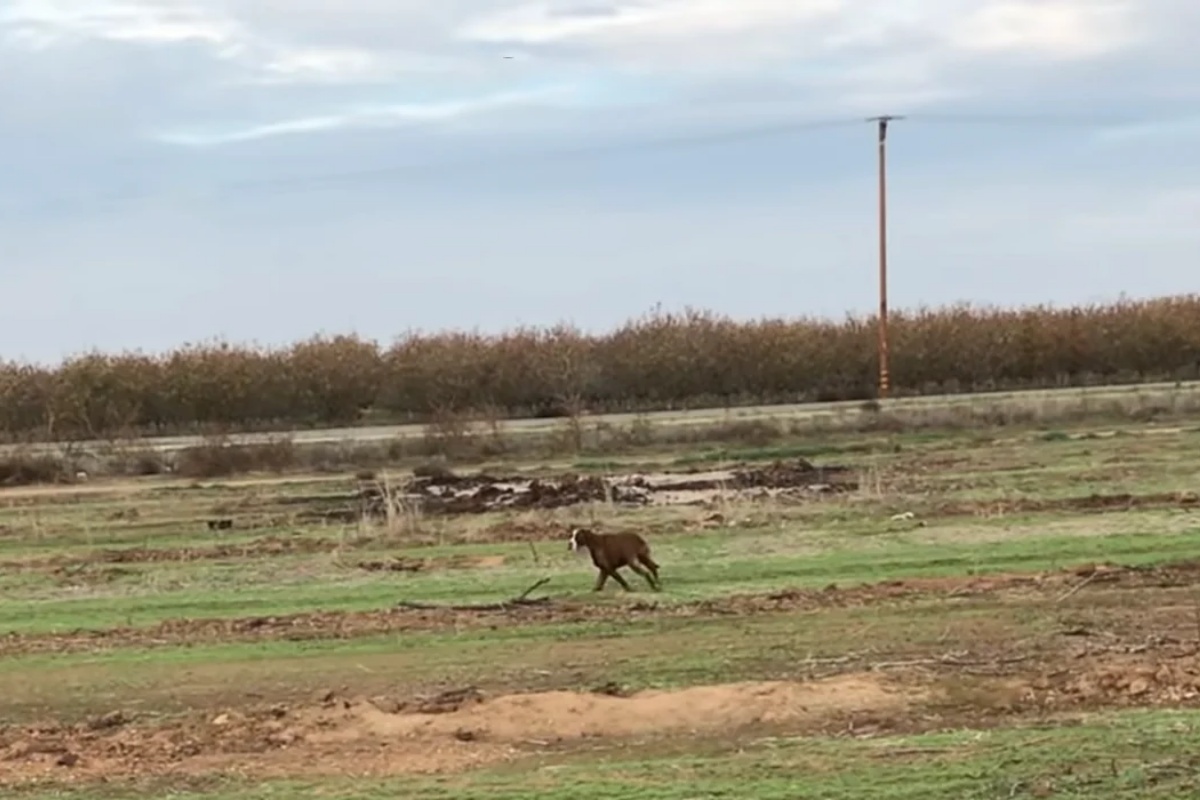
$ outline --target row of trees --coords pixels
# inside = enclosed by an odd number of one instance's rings
[[[52,367],[0,362],[0,428],[10,439],[88,437],[201,430],[353,424],[368,410],[377,418],[413,420],[451,411],[521,416],[563,406],[605,411],[745,403],[868,398],[873,395],[877,369],[875,319],[768,319],[740,323],[711,313],[692,311],[641,317],[608,334],[589,337],[569,327],[521,329],[494,336],[472,333],[404,336],[388,347],[350,336],[320,337],[277,350],[220,343],[192,346],[164,355],[88,353]],[[892,377],[897,393],[924,393],[1195,378],[1200,364],[1200,295],[1074,308],[982,309],[964,306],[899,313],[892,317]]]

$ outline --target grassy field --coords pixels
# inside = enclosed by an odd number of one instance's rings
[[[1185,417],[1162,424],[963,427],[906,431],[788,430],[761,446],[699,441],[564,459],[494,460],[489,491],[450,514],[414,486],[383,515],[353,504],[365,485],[344,473],[197,480],[163,476],[0,490],[0,784],[6,796],[26,798],[386,798],[749,798],[1185,798],[1200,794],[1200,429]],[[662,566],[662,593],[629,576],[633,591],[592,592],[593,567],[567,550],[566,533],[573,525],[642,532]],[[639,503],[587,498],[509,506],[525,481],[560,488],[568,471],[615,483],[635,474],[677,486],[647,491]],[[846,467],[838,481],[803,479],[802,456],[817,467]],[[465,499],[479,487],[444,481]],[[505,603],[541,581],[524,603]]]

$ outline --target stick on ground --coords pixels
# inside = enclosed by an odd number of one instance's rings
[[[433,604],[405,601],[398,602],[396,608],[415,610],[491,611],[505,611],[519,608],[543,606],[551,604],[553,598],[546,596],[534,598],[528,597],[532,592],[545,585],[550,581],[550,577],[543,577],[515,597],[507,600],[493,603],[471,604]]]

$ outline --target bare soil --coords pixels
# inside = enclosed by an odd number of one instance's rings
[[[684,734],[728,737],[748,731],[860,736],[891,732],[916,732],[963,726],[991,727],[1018,719],[1117,707],[1200,706],[1200,657],[1195,643],[1067,648],[1043,652],[945,655],[888,664],[854,665],[834,674],[808,680],[699,686],[675,691],[624,692],[609,684],[590,692],[550,691],[487,696],[470,686],[433,697],[344,696],[330,690],[313,702],[202,709],[172,720],[138,719],[118,710],[72,726],[54,723],[0,728],[1,785],[43,780],[62,782],[211,774],[232,771],[243,777],[289,777],[448,772],[556,749]]]
[[[1141,568],[1086,564],[1059,571],[944,578],[918,578],[847,587],[831,585],[821,589],[793,589],[765,594],[737,595],[688,603],[664,604],[652,595],[634,596],[627,602],[604,604],[542,596],[536,604],[498,605],[487,609],[397,607],[372,611],[315,611],[265,617],[198,619],[172,619],[147,627],[120,627],[64,633],[8,633],[0,636],[0,657],[22,654],[86,652],[125,647],[158,647],[236,641],[346,639],[402,632],[485,629],[516,625],[626,621],[661,617],[744,616],[930,600],[1020,594],[1053,600],[1068,593],[1129,590],[1126,614],[1140,613],[1143,605],[1161,600],[1152,590],[1200,585],[1200,560]],[[1195,615],[1190,607],[1179,612]],[[1137,617],[1128,622],[1137,628]]]
[[[242,559],[252,559],[288,555],[319,554],[383,549],[393,544],[379,537],[358,537],[341,540],[323,537],[297,537],[269,536],[245,542],[193,547],[165,548],[132,547],[99,549],[77,555],[60,555],[0,561],[0,570],[7,572],[47,572],[66,579],[75,578],[85,574],[88,567]],[[482,556],[454,555],[441,557],[390,556],[371,560],[352,561],[351,566],[368,571],[424,572],[453,569],[488,568],[503,565],[504,556]]]
[[[922,512],[922,516],[935,517],[1011,515],[1017,513],[1046,513],[1050,512],[1099,513],[1155,508],[1200,509],[1200,495],[1195,492],[1165,492],[1137,494],[1125,493],[1101,494],[1094,493],[1081,496],[1054,498],[1018,497],[979,501],[953,501],[939,502]]]
[[[383,517],[404,508],[415,508],[427,515],[475,514],[506,510],[554,509],[591,502],[611,502],[628,505],[703,504],[718,493],[735,492],[757,497],[781,493],[810,495],[852,491],[859,487],[847,466],[815,466],[803,458],[764,466],[742,466],[725,470],[632,474],[615,477],[573,474],[543,477],[476,475],[461,476],[449,472],[415,477],[398,487],[386,487],[374,481],[364,482],[354,494],[291,498],[287,501],[305,506],[300,516],[311,521],[350,522],[367,517]]]

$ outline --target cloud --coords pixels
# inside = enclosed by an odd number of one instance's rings
[[[1001,0],[982,4],[948,26],[948,40],[954,47],[982,53],[1014,52],[1035,54],[1053,59],[1094,58],[1129,46],[1140,39],[1137,9],[1131,2],[1108,0],[1091,0],[1085,3],[1074,0]]]
[[[738,0],[611,0],[583,5],[545,0],[528,0],[471,20],[457,32],[465,40],[532,45],[572,45],[617,58],[634,57],[664,69],[694,67],[697,59],[735,69],[745,67],[745,59],[809,61],[843,52],[870,51],[920,41],[923,46],[985,54],[1017,52],[1059,58],[1088,58],[1102,55],[1134,41],[1139,7],[1124,0],[926,0],[919,4],[913,0]]]
[[[619,44],[632,40],[643,42],[675,41],[697,37],[727,37],[784,25],[794,25],[828,17],[844,9],[844,0],[740,0],[736,4],[720,0],[658,0],[654,2],[596,3],[586,5],[555,3],[543,0],[505,9],[495,14],[471,22],[462,29],[461,35],[473,40],[541,44],[562,41],[589,41],[607,44]]]
[[[169,4],[142,0],[89,0],[87,4],[65,0],[11,0],[6,8],[0,11],[0,23],[9,29],[7,36],[19,44],[28,44],[40,49],[73,44],[91,39],[98,39],[136,43],[167,44],[185,42],[201,42],[226,51],[238,48],[246,34],[233,18],[185,2]]]
[[[11,0],[0,12],[0,50],[46,61],[67,58],[70,51],[104,44],[142,54],[126,57],[146,72],[146,80],[168,79],[177,91],[149,126],[140,112],[129,132],[216,130],[214,142],[236,130],[257,137],[408,124],[427,107],[435,117],[471,97],[499,97],[548,80],[575,85],[579,131],[596,130],[587,108],[644,105],[647,97],[684,119],[697,104],[722,105],[728,115],[755,107],[765,116],[815,116],[930,108],[956,101],[1033,97],[1030,88],[1069,96],[1071,84],[1096,85],[1093,68],[1130,54],[1174,61],[1176,71],[1195,62],[1194,48],[1179,33],[1178,19],[1196,16],[1170,0],[828,0],[341,0],[336,6],[322,0],[69,0]],[[115,105],[143,92],[132,80],[105,98]],[[547,106],[533,102],[522,105],[532,122]],[[564,131],[561,116],[541,114],[541,122]],[[26,105],[52,104],[53,97],[30,96]],[[1146,92],[1185,91],[1154,83]]]
[[[200,147],[246,142],[293,134],[324,132],[360,128],[389,128],[407,124],[448,122],[507,108],[548,104],[570,100],[573,95],[569,87],[551,87],[541,90],[499,93],[466,99],[423,103],[393,104],[356,108],[335,114],[300,117],[272,122],[231,128],[220,132],[168,131],[155,134],[156,139],[167,143]]]
[[[250,73],[245,79],[270,82],[361,83],[389,80],[402,71],[444,69],[446,60],[420,58],[360,47],[298,44],[256,29],[211,3],[180,0],[74,0],[15,0],[0,12],[0,29],[5,43],[39,53],[99,41],[158,47],[184,44],[205,47],[213,58],[242,67]]]

